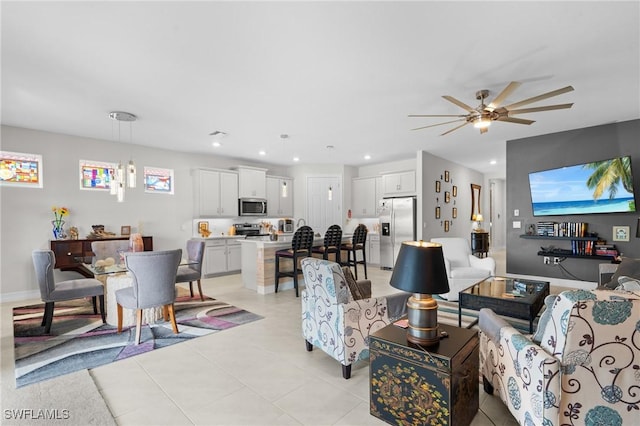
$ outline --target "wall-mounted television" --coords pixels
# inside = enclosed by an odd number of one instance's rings
[[[585,214],[637,212],[636,207],[631,166],[631,157],[623,156],[600,161],[529,173],[529,181],[533,212],[533,216],[574,215]]]

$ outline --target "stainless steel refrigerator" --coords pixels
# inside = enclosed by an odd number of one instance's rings
[[[399,252],[402,241],[416,241],[416,197],[405,197],[403,198],[385,198],[380,201],[379,218],[381,227],[380,236],[380,262],[381,268],[392,269]]]

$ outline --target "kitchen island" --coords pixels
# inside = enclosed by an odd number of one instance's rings
[[[250,239],[240,240],[241,248],[241,266],[242,280],[244,287],[255,291],[260,294],[267,294],[275,292],[275,253],[279,250],[291,247],[291,235],[283,236],[279,234],[279,240],[275,241],[255,239]],[[293,289],[293,279],[289,277],[282,278],[279,284],[279,291]],[[280,265],[283,270],[293,270],[290,259],[281,258]],[[323,237],[316,237],[314,240],[314,246],[322,245],[324,241]],[[347,242],[351,241],[351,235],[343,235],[343,242]],[[333,261],[333,256],[329,258]]]

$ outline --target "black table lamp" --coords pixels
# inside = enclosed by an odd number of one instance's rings
[[[390,284],[396,288],[407,292],[414,293],[407,302],[408,312],[408,327],[407,341],[426,346],[430,346],[438,343],[440,338],[437,323],[437,302],[432,298],[431,294],[440,294],[449,292],[449,286],[442,248],[441,244],[418,241],[410,241],[402,243],[392,274]]]

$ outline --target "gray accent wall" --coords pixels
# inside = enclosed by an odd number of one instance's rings
[[[609,243],[615,244],[625,257],[640,258],[640,239],[635,237],[639,213],[599,214],[560,216],[533,217],[529,187],[528,174],[532,172],[613,158],[628,155],[632,157],[632,170],[634,174],[634,186],[636,193],[636,206],[639,206],[640,182],[640,119],[510,141],[507,142],[507,208],[506,212],[507,240],[507,273],[597,282],[598,276],[598,264],[608,262],[605,260],[568,258],[558,266],[544,265],[542,256],[536,255],[541,246],[553,245],[559,248],[570,248],[570,240],[523,239],[519,237],[525,233],[528,225],[541,221],[562,221],[587,222],[589,232],[596,232]],[[629,226],[631,235],[630,242],[612,242],[612,226]],[[522,229],[514,229],[513,221],[521,221]],[[519,210],[519,216],[514,215],[515,209]]]

